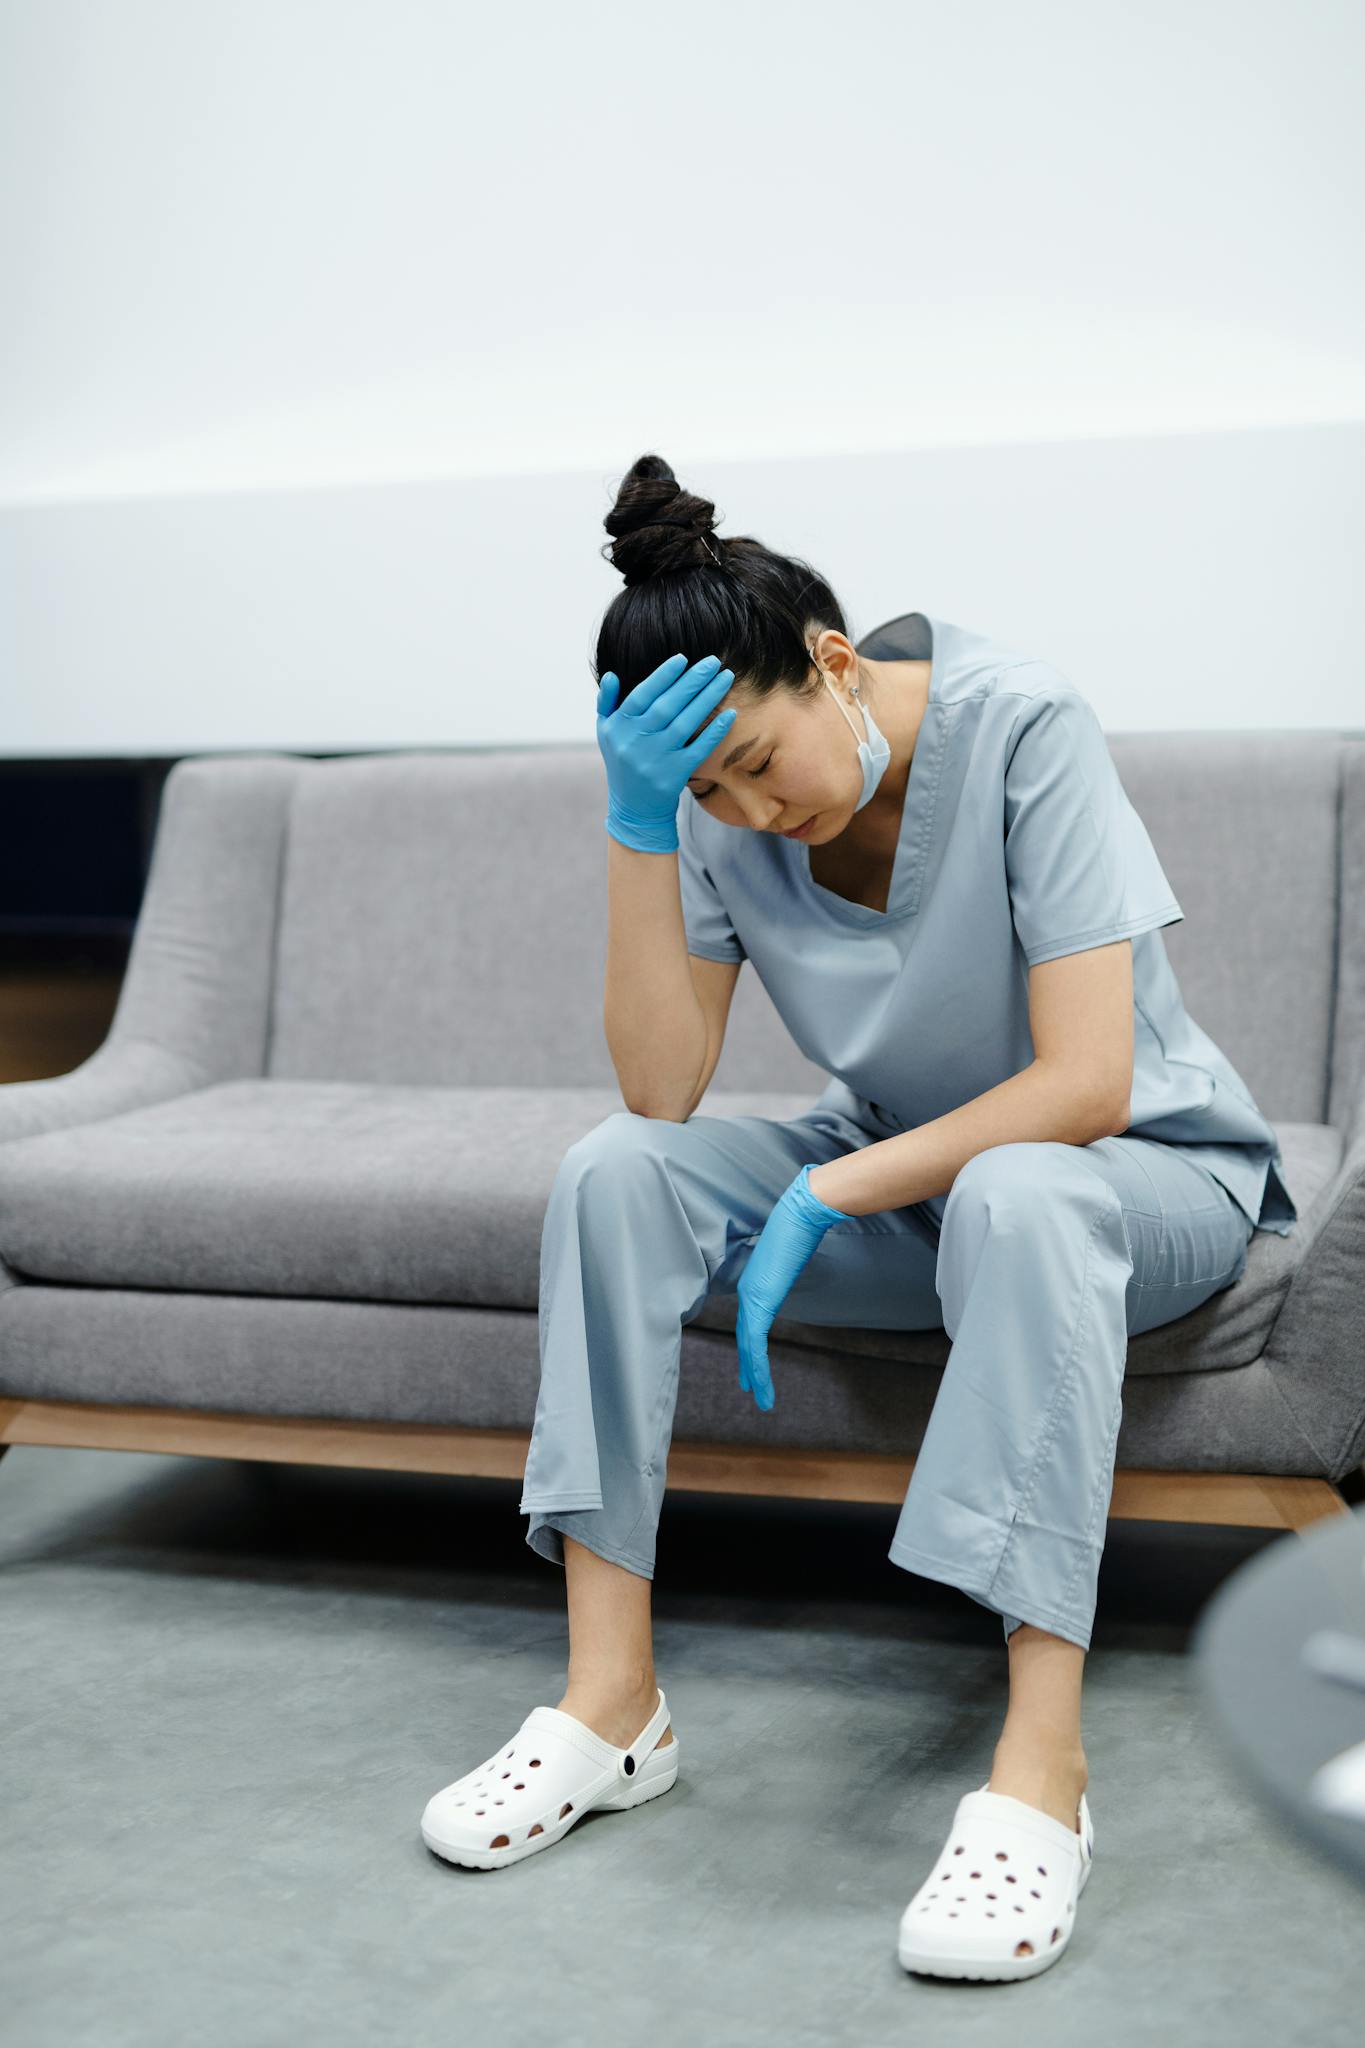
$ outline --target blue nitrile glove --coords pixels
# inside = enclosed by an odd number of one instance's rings
[[[650,852],[678,851],[676,812],[685,784],[730,730],[736,714],[731,708],[709,723],[689,745],[690,736],[733,686],[734,674],[712,655],[688,668],[686,655],[671,656],[634,688],[618,709],[619,679],[609,670],[602,676],[598,693],[597,740],[606,765],[610,808],[603,824],[624,845]]]
[[[809,1188],[810,1164],[804,1166],[774,1207],[749,1256],[737,1286],[739,1309],[737,1335],[740,1361],[739,1386],[752,1392],[758,1408],[770,1411],[776,1402],[767,1357],[767,1334],[793,1284],[831,1226],[851,1217],[821,1201]]]

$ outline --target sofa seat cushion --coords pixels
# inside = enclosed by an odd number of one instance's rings
[[[541,1227],[554,1175],[567,1148],[622,1104],[615,1089],[381,1084],[253,1079],[223,1083],[146,1108],[0,1146],[0,1257],[22,1277],[94,1286],[531,1308],[537,1305]]]
[[[13,1141],[0,1148],[0,1258],[22,1279],[95,1287],[461,1305],[537,1311],[542,1223],[554,1176],[569,1146],[622,1106],[615,1088],[390,1085],[265,1079],[233,1081],[83,1126]],[[1337,1168],[1341,1140],[1328,1126],[1287,1125],[1277,1128],[1301,1224],[1288,1239],[1258,1232],[1241,1282],[1178,1323],[1133,1339],[1129,1370],[1172,1371],[1243,1363],[1258,1356],[1300,1254],[1308,1211]],[[839,1340],[848,1353],[941,1365],[949,1353],[946,1332],[848,1329]],[[795,1117],[811,1106],[810,1094],[712,1091],[701,1114]],[[734,1296],[706,1301],[691,1322],[733,1330]],[[780,1335],[827,1350],[830,1329],[779,1317]]]

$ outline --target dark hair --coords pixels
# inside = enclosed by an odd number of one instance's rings
[[[604,525],[614,541],[600,550],[622,573],[626,586],[611,602],[599,627],[595,663],[597,680],[610,670],[620,681],[618,704],[669,656],[685,652],[690,663],[714,653],[734,672],[736,682],[762,698],[781,686],[801,698],[823,687],[806,651],[814,632],[831,629],[847,634],[844,614],[830,586],[807,562],[772,551],[752,536],[722,539],[714,533],[714,503],[683,490],[663,457],[645,453],[627,471]]]

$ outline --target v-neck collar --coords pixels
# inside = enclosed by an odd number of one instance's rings
[[[867,634],[864,644],[886,635],[894,636],[896,627],[922,619],[931,633],[931,670],[925,707],[911,760],[885,911],[849,900],[819,883],[811,873],[809,843],[802,841],[784,842],[796,848],[800,873],[805,883],[831,915],[851,924],[869,927],[889,925],[918,911],[942,756],[944,723],[940,695],[944,671],[944,624],[921,612],[911,612]],[[891,651],[875,658],[901,659],[922,657],[898,655]]]

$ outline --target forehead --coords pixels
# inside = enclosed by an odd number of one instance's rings
[[[736,717],[728,735],[732,748],[751,738],[773,734],[780,730],[795,708],[794,701],[785,691],[777,690],[760,699],[747,696],[733,688],[728,695],[713,707],[708,718],[697,722],[688,736],[693,740],[722,710],[733,711]]]
[[[698,724],[688,735],[688,743],[697,738],[705,725],[711,723],[723,708],[733,708],[736,714],[734,722],[724,736],[726,744],[723,753],[717,752],[707,757],[706,770],[726,767],[752,750],[758,742],[775,734],[782,724],[783,714],[779,692],[761,700],[747,700],[732,691],[729,697],[714,707],[709,717]]]
[[[786,692],[777,691],[760,700],[735,699],[736,721],[724,737],[724,746],[721,741],[689,777],[689,784],[701,784],[709,789],[718,774],[734,769],[740,771],[762,761],[766,749],[781,739],[797,706]],[[699,727],[688,738],[696,739]]]

